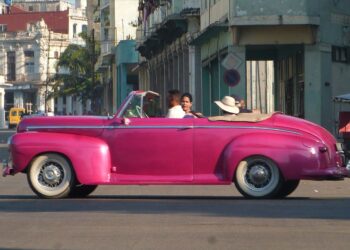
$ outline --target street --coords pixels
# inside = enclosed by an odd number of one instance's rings
[[[350,180],[340,181],[303,181],[297,190],[285,200],[248,200],[243,198],[233,186],[100,186],[89,198],[83,199],[44,200],[38,198],[31,192],[24,174],[0,178],[0,249],[169,249],[312,249],[350,249]],[[6,149],[3,144],[11,133],[7,131],[0,131],[1,146],[0,151],[1,157],[6,157]]]

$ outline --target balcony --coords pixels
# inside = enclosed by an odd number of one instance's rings
[[[178,14],[188,9],[200,9],[201,5],[201,1],[195,0],[180,0],[176,1],[172,1],[170,8],[167,8],[167,16],[169,15]]]
[[[102,56],[106,55],[111,54],[113,53],[114,43],[115,42],[107,41],[101,41],[101,54]]]
[[[230,24],[233,26],[258,25],[319,25],[320,21],[319,17],[320,15],[320,5],[319,0],[287,0],[283,1],[267,0],[263,1],[249,0],[230,0],[229,4],[230,14]]]
[[[40,73],[32,73],[28,74],[7,74],[5,77],[5,81],[6,83],[23,82],[36,82],[45,81],[45,75]]]
[[[146,35],[146,39],[149,36],[170,19],[177,19],[181,18],[185,19],[186,14],[192,12],[196,13],[200,8],[201,3],[197,0],[178,0],[174,1],[170,4],[166,1],[160,1],[161,5],[158,6],[150,15],[146,21],[146,24],[143,24],[143,29],[147,31],[142,33]]]
[[[68,40],[70,40],[70,44],[74,44],[82,46],[85,46],[86,44],[86,43],[82,38],[77,36],[72,36],[74,37]]]
[[[78,17],[82,18],[83,19],[87,19],[86,12],[86,10],[84,9],[78,9],[72,8],[74,9],[69,9],[69,16]]]
[[[177,1],[173,1],[170,5],[167,1],[160,1],[160,5],[152,12],[144,23],[139,26],[136,32],[137,42],[137,49],[143,57],[148,59],[162,50],[165,46],[170,44],[178,38],[188,31],[188,17],[199,16],[200,5],[200,1],[194,0],[181,0]]]

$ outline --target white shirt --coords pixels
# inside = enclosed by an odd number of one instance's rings
[[[175,106],[169,109],[167,114],[166,117],[167,118],[183,118],[185,115],[185,113],[182,108],[181,105],[176,105],[178,106]]]

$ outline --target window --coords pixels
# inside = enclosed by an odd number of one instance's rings
[[[0,33],[6,32],[7,30],[7,24],[0,24]]]
[[[87,33],[87,25],[82,25],[82,32],[83,32]]]
[[[346,63],[350,63],[350,47],[344,47],[332,46],[332,61],[335,62]]]
[[[77,24],[73,24],[73,37],[77,37]]]
[[[104,30],[104,40],[107,41],[109,40],[109,29],[107,28],[105,29]]]
[[[54,53],[54,58],[57,59],[59,58],[59,53],[60,52],[56,51]]]
[[[34,73],[34,51],[29,50],[25,50],[27,51],[24,51],[25,59],[25,71],[27,74],[31,74]]]
[[[26,50],[28,51],[24,51],[24,53],[26,58],[29,57],[31,58],[34,57],[34,51],[32,51]]]
[[[31,13],[34,9],[33,6],[29,6],[28,9]]]
[[[8,72],[7,76],[7,80],[10,81],[15,81],[16,79],[16,53],[14,51],[10,51],[8,52],[7,53],[7,72]]]

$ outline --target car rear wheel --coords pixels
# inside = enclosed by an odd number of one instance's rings
[[[89,185],[77,184],[79,185],[75,185],[71,190],[69,194],[69,197],[76,198],[83,198],[87,196],[93,192],[97,187],[97,185]]]
[[[234,183],[240,193],[244,196],[248,198],[253,198],[257,199],[262,198],[274,198],[279,192],[282,186],[283,179],[277,166],[273,161],[264,157],[251,157],[239,163],[236,171]]]
[[[63,156],[56,154],[45,154],[39,156],[34,159],[27,172],[27,176],[28,182],[31,188],[39,197],[46,198],[63,198],[68,196],[70,192],[72,187],[75,183],[75,175],[70,164]]]

